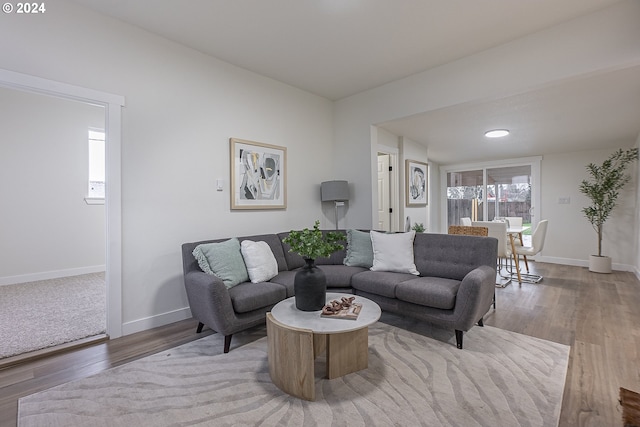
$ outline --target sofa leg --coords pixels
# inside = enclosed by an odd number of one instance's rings
[[[232,335],[227,335],[225,336],[224,349],[224,353],[228,353],[230,349],[230,346]]]
[[[463,331],[459,330],[455,330],[456,340],[458,350],[463,348]]]
[[[201,333],[203,329],[204,325],[203,323],[199,322],[199,324],[198,324],[196,332],[199,333]]]
[[[494,289],[493,302],[493,308],[495,311],[496,307],[496,293]]]
[[[477,321],[478,326],[482,327],[484,326],[483,322],[483,318],[481,317],[478,321],[478,323]]]

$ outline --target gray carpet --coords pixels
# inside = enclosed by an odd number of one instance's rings
[[[303,401],[285,394],[273,385],[269,377],[264,329],[251,337],[235,336],[230,354],[221,354],[222,339],[218,334],[88,377],[19,399],[18,427],[40,426],[316,426],[557,426],[569,356],[570,347],[490,327],[475,327],[465,335],[465,350],[457,350],[451,332],[432,329],[425,331],[418,325],[409,323],[407,330],[379,322],[370,328],[368,369],[333,380],[322,379],[321,359],[316,366],[316,402]],[[236,339],[250,341],[239,347]]]
[[[66,343],[103,333],[106,329],[106,293],[104,272],[20,284],[0,286],[0,359]]]

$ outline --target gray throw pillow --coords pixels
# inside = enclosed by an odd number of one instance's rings
[[[374,257],[370,233],[351,229],[347,230],[347,247],[346,256],[343,262],[344,265],[371,268],[373,264]]]
[[[240,243],[236,237],[225,241],[217,243],[200,244],[194,249],[193,254],[202,270],[206,273],[218,276],[224,283],[228,289],[240,283],[249,281],[249,276],[242,256]]]

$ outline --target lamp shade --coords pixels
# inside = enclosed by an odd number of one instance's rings
[[[343,180],[335,180],[333,181],[327,181],[321,183],[321,199],[324,203],[324,201],[344,201],[349,200],[349,193],[348,182]]]

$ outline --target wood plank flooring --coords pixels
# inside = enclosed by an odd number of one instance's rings
[[[619,386],[640,392],[640,283],[631,272],[615,272],[609,275],[590,273],[586,268],[530,262],[532,271],[542,274],[545,280],[538,284],[514,283],[504,288],[497,288],[497,310],[488,312],[484,324],[569,345],[571,352],[559,426],[622,426],[622,411],[618,402]],[[72,380],[88,376],[110,368],[200,338],[213,332],[206,328],[201,335],[194,333],[198,322],[188,320],[91,346],[0,369],[0,426],[16,426],[17,402],[19,398]]]

